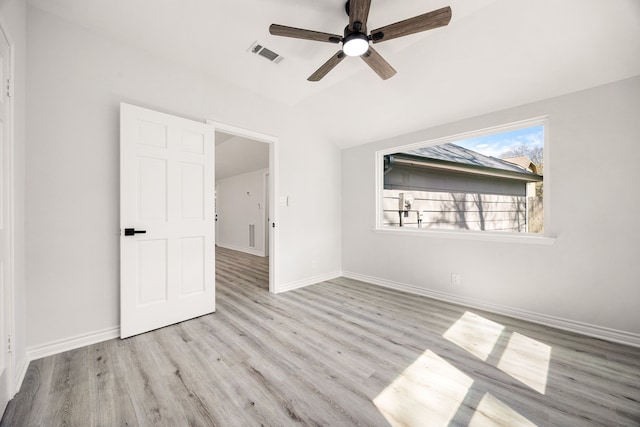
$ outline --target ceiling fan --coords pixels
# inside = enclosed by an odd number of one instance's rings
[[[318,81],[341,62],[346,56],[360,56],[381,78],[386,80],[396,74],[396,71],[369,43],[377,43],[420,32],[448,25],[451,18],[451,10],[449,6],[373,30],[367,35],[367,21],[372,0],[348,0],[345,5],[345,10],[349,18],[349,24],[345,27],[343,36],[274,24],[269,27],[270,34],[280,36],[332,43],[342,43],[342,48],[307,79],[311,81]]]

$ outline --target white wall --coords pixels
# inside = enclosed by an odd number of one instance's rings
[[[595,333],[621,332],[620,339],[640,345],[640,229],[637,224],[640,201],[638,194],[640,146],[640,77],[625,81],[437,127],[343,151],[343,270],[388,284],[410,287],[417,291],[440,292],[443,297],[460,298],[483,305],[491,304],[509,311],[552,321],[556,318],[579,329],[583,326]],[[557,237],[555,244],[550,246],[383,234],[374,232],[374,152],[380,149],[447,136],[531,118],[549,114],[550,160],[545,166],[545,190],[551,194],[551,216],[545,219],[545,229]],[[461,274],[462,284],[456,287],[449,284],[452,271]]]
[[[296,202],[289,208],[282,208],[277,222],[277,239],[281,256],[275,258],[278,285],[289,287],[316,277],[336,274],[340,269],[340,224],[339,179],[340,151],[325,140],[308,135],[303,119],[294,109],[273,103],[217,79],[104,37],[31,7],[28,11],[28,120],[26,221],[27,225],[27,262],[28,344],[30,348],[119,326],[119,138],[118,105],[123,101],[202,121],[207,119],[279,137],[279,192]],[[313,154],[313,162],[299,165],[300,153]],[[326,180],[326,172],[336,174]],[[310,243],[315,235],[322,237]],[[308,198],[309,189],[315,194]]]
[[[295,245],[275,260],[278,264],[286,264],[290,269],[299,269],[310,273],[305,279],[283,281],[288,285],[282,289],[289,289],[326,280],[334,274],[339,275],[340,270],[332,270],[332,266],[340,266],[342,249],[341,240],[341,218],[340,214],[341,198],[341,152],[313,133],[313,125],[301,117],[299,121],[293,120],[283,132],[283,137],[291,143],[280,154],[280,162],[288,166],[280,171],[280,196],[288,196],[288,207],[279,207],[280,218],[276,222],[276,227],[280,233],[280,241],[295,241]],[[323,215],[319,222],[318,213],[334,207],[338,207],[338,216]],[[305,136],[306,144],[297,144],[296,139],[301,135]],[[309,183],[322,183],[322,185],[309,185]]]
[[[25,174],[26,112],[26,31],[27,9],[25,0],[7,0],[0,2],[0,14],[14,44],[14,162],[14,205],[13,209],[14,225],[14,321],[14,351],[13,355],[15,368],[16,383],[20,382],[25,372],[26,366],[26,338],[27,324],[25,262]]]
[[[220,246],[260,256],[265,256],[265,174],[268,173],[268,168],[256,171],[234,176],[216,181],[216,212],[217,216],[216,233],[216,243]],[[254,247],[249,247],[249,224],[255,224],[255,236]]]

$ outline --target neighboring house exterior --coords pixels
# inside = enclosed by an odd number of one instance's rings
[[[486,156],[454,144],[450,143],[431,147],[426,147],[388,155],[384,159],[384,195],[383,199],[384,225],[438,229],[457,229],[512,232],[538,232],[541,227],[541,206],[536,202],[537,218],[531,218],[533,199],[535,195],[535,184],[543,181],[530,159],[522,157],[508,161]],[[536,230],[530,229],[534,222]]]

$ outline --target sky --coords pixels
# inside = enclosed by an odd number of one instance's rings
[[[535,126],[529,128],[519,129],[502,133],[495,134],[454,142],[457,145],[477,152],[489,156],[499,158],[501,154],[509,150],[514,146],[522,144],[542,147],[544,144],[544,135],[543,126]]]

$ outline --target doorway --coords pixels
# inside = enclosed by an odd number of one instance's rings
[[[254,268],[259,277],[268,277],[268,280],[259,280],[260,283],[272,293],[276,292],[277,287],[275,265],[277,250],[276,221],[277,216],[275,199],[277,195],[276,176],[277,138],[228,125],[207,121],[216,128],[215,137],[216,178],[215,185],[216,251],[220,256],[215,258],[221,262],[241,262],[246,273],[247,266]]]

